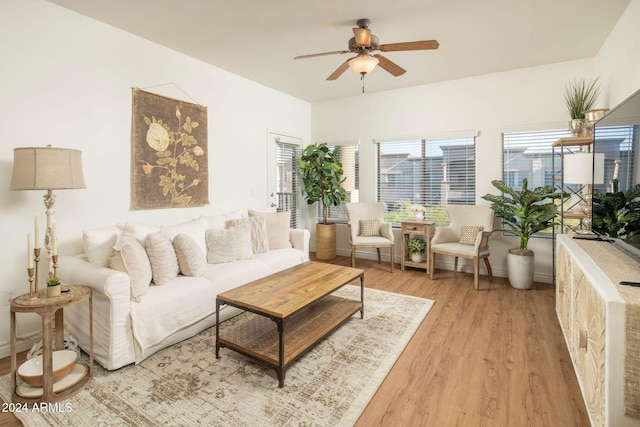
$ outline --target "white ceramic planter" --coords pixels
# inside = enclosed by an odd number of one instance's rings
[[[423,255],[420,253],[413,253],[411,254],[410,255],[411,261],[418,263],[423,261]]]
[[[508,278],[510,283],[513,288],[526,290],[531,288],[534,276],[534,255],[532,251],[529,255],[521,255],[509,253],[507,255]]]

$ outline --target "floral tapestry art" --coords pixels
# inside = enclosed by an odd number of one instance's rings
[[[208,176],[207,107],[162,96],[134,88],[133,93],[133,142],[133,209],[171,208],[203,206],[209,203],[208,196]]]

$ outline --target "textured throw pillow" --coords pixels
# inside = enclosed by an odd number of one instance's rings
[[[206,216],[201,217],[208,223],[208,228],[211,229],[212,228],[221,229],[225,228],[226,221],[234,219],[241,219],[247,217],[247,210],[235,210],[237,211],[232,211],[221,214]]]
[[[207,230],[206,235],[207,246],[208,250],[207,255],[207,262],[213,264],[230,262],[238,260],[250,259],[254,256],[251,247],[251,232],[249,224],[241,224],[235,226],[223,229],[211,229]]]
[[[109,265],[109,257],[112,251],[112,248],[122,233],[122,226],[117,225],[113,225],[96,229],[84,230],[83,235],[83,244],[85,253],[88,259],[91,263],[106,267]]]
[[[269,250],[288,248],[292,247],[290,240],[290,222],[291,216],[290,212],[261,212],[249,210],[249,217],[261,217],[265,218],[267,231]]]
[[[140,298],[146,293],[152,279],[152,271],[148,256],[144,248],[140,242],[133,237],[121,236],[113,246],[111,255],[109,257],[109,267],[115,270],[123,272],[129,276],[130,282],[130,295],[132,300],[136,302],[140,302]]]
[[[364,237],[376,237],[380,236],[380,227],[379,223],[377,219],[373,219],[371,220],[360,220],[360,235]]]
[[[177,277],[180,271],[176,254],[171,240],[167,234],[162,230],[146,236],[145,247],[151,265],[153,281],[156,285],[162,285]]]
[[[176,254],[180,271],[184,276],[201,276],[203,273],[206,266],[206,258],[204,253],[195,240],[187,234],[179,233],[173,240],[173,244]]]
[[[163,226],[162,228],[172,241],[179,234],[185,234],[191,237],[205,254],[206,250],[205,232],[209,228],[206,220],[203,217],[182,223],[173,225]]]
[[[462,226],[461,233],[460,243],[464,245],[474,246],[475,244],[477,235],[484,230],[484,226],[470,226],[466,225]]]
[[[226,227],[231,227],[243,224],[248,224],[251,231],[251,245],[253,254],[263,253],[268,252],[269,248],[268,235],[266,223],[266,219],[263,217],[249,217],[251,218],[234,219],[226,221]]]

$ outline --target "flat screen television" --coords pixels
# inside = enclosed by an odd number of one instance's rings
[[[639,153],[640,115],[640,90],[609,111],[606,115],[595,123],[593,137],[593,153],[604,153],[605,162],[604,173],[604,184],[593,184],[594,192],[592,218],[593,230],[598,234],[615,238],[616,244],[628,252],[637,253],[640,246],[640,219],[636,221],[626,222],[623,228],[616,231],[614,225],[615,221],[611,221],[611,215],[625,212],[613,207],[617,202],[618,208],[622,203],[620,199],[620,193],[626,197],[635,186],[640,183],[640,157]],[[626,200],[627,207],[633,207],[630,200]],[[616,187],[614,179],[618,179]]]

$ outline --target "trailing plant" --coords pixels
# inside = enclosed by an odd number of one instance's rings
[[[569,193],[556,193],[553,187],[549,186],[538,187],[532,190],[528,190],[528,179],[524,178],[521,190],[517,190],[509,186],[500,180],[493,180],[491,184],[503,193],[502,195],[485,194],[482,198],[492,203],[491,207],[494,211],[496,216],[502,219],[507,228],[494,231],[507,231],[511,232],[520,238],[519,248],[510,250],[510,252],[525,255],[531,252],[527,248],[530,237],[534,234],[552,226],[557,212],[557,206],[554,202],[554,199],[562,198],[563,200],[569,197]]]
[[[407,246],[409,254],[422,254],[425,252],[426,248],[426,241],[420,238],[414,237],[415,238],[410,238],[407,242]]]
[[[322,202],[323,220],[323,224],[328,224],[327,217],[328,206],[332,205],[337,206],[346,199],[346,193],[341,184],[347,179],[342,177],[343,171],[341,162],[338,159],[335,151],[328,147],[326,143],[308,145],[304,150],[302,155],[298,161],[306,195],[307,204],[311,204],[318,202]]]
[[[600,93],[599,81],[599,77],[596,78],[589,81],[582,79],[570,82],[565,86],[565,91],[564,96],[571,119],[585,119],[584,112],[593,108]]]
[[[602,193],[597,190],[593,190],[593,228],[597,231],[609,237],[618,238],[630,238],[640,230],[640,184],[633,187],[625,193],[618,190],[618,180],[614,180],[613,192]]]

